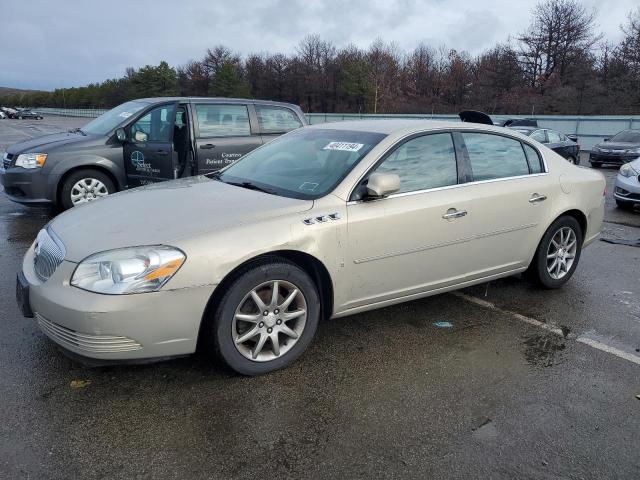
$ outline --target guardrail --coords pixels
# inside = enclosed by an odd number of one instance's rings
[[[497,121],[517,117],[525,117],[537,120],[540,127],[553,129],[563,133],[577,135],[581,150],[590,150],[595,144],[600,142],[605,138],[610,137],[622,130],[640,128],[640,116],[573,116],[539,115],[535,116],[519,115],[491,115],[492,119]],[[460,121],[458,116],[454,114],[368,114],[310,113],[305,115],[311,124],[350,120],[383,119],[410,119],[433,120]],[[45,115],[53,115],[94,118],[106,112],[106,109],[74,109],[52,108],[35,108],[34,110]]]

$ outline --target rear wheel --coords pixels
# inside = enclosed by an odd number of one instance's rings
[[[271,258],[250,265],[236,276],[221,298],[212,317],[207,319],[202,340],[208,351],[238,373],[246,375],[258,375],[286,367],[300,357],[312,340],[320,317],[320,302],[316,287],[310,276],[296,265],[281,258]]]
[[[571,278],[578,264],[582,246],[582,230],[577,220],[569,216],[561,216],[548,229],[540,242],[530,266],[526,273],[527,277],[540,286],[551,289],[561,287]]]
[[[90,202],[106,196],[116,191],[113,181],[105,173],[91,169],[83,169],[74,172],[65,179],[60,192],[60,203],[63,209],[68,209],[74,206]]]
[[[578,161],[576,157],[574,156],[569,156],[568,158],[569,162],[575,165],[578,165]]]

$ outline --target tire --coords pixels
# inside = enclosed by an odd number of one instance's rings
[[[320,316],[320,302],[316,285],[308,274],[295,264],[279,257],[271,257],[250,264],[236,275],[224,292],[210,317],[206,318],[201,343],[209,355],[222,362],[237,373],[250,376],[263,374],[289,366],[301,356],[313,339]],[[278,345],[277,356],[272,341],[273,333],[285,327],[296,334],[297,339],[281,331],[274,336]],[[290,305],[285,306],[277,315],[277,309],[292,292],[295,287],[298,291]],[[278,319],[279,315],[306,310],[306,315],[286,320]],[[271,302],[274,281],[278,281],[278,299],[276,303]],[[266,304],[259,306],[252,295],[252,290]],[[251,321],[237,320],[237,315],[242,315]],[[264,345],[257,351],[260,341]],[[265,310],[269,312],[268,316],[263,315]],[[239,342],[244,336],[247,340]]]
[[[634,209],[634,204],[633,202],[629,202],[623,201],[616,199],[616,204],[619,209],[630,211]]]
[[[590,162],[592,167],[595,168],[600,168],[602,167],[602,163],[598,162]]]
[[[571,157],[568,157],[569,162],[573,164],[573,165],[577,165],[579,164],[577,158],[573,156],[569,156]]]
[[[86,198],[86,202],[78,202],[81,203],[87,203],[110,194],[115,193],[116,189],[114,183],[108,175],[95,169],[82,169],[74,172],[65,178],[60,191],[59,204],[64,211],[75,206],[74,202],[71,195],[79,190],[74,189],[78,183],[86,180],[85,185],[88,187],[93,184],[94,186],[92,191],[87,193]],[[91,180],[97,182],[92,184]]]
[[[582,247],[583,237],[582,229],[576,219],[570,216],[561,216],[553,222],[551,226],[546,231],[539,244],[533,259],[525,275],[529,279],[539,286],[548,289],[560,288],[571,278],[579,262]],[[566,235],[570,229],[573,236],[568,243],[575,239],[575,248],[570,248],[566,249],[568,254],[573,255],[572,259],[566,256],[561,252],[564,258],[564,273],[562,265],[560,267],[560,275],[554,277],[550,272],[549,267],[553,266],[554,258],[547,258],[548,255],[555,253],[559,250],[552,246],[552,240],[558,242],[561,229]],[[557,275],[557,268],[550,269]],[[556,261],[562,262],[562,259],[555,258]]]

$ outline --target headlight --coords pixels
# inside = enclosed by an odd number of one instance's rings
[[[633,148],[635,149],[630,149],[625,152],[625,153],[630,154],[640,155],[640,148]]]
[[[73,274],[70,285],[93,292],[107,294],[129,294],[151,292],[159,290],[178,270],[187,258],[183,252],[175,248],[167,246],[149,246],[128,248],[113,250],[92,255],[80,262]]]
[[[16,160],[15,165],[16,167],[20,167],[28,169],[42,168],[46,162],[47,154],[41,153],[28,153],[26,154],[20,154]]]
[[[620,175],[621,175],[625,177],[630,177],[635,176],[640,174],[628,163],[623,165],[622,166],[619,170]]]

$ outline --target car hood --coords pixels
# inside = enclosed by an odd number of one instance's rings
[[[640,144],[636,143],[628,142],[603,142],[594,146],[600,149],[611,150],[624,150],[636,148],[640,148]]]
[[[14,144],[7,148],[7,152],[10,154],[17,154],[29,152],[40,153],[47,153],[53,148],[73,143],[81,143],[87,141],[90,137],[82,135],[81,133],[74,133],[66,132],[64,133],[57,133],[38,137]]]
[[[171,244],[185,238],[189,238],[205,233],[213,232],[252,222],[257,222],[310,209],[313,205],[313,201],[287,198],[231,185],[202,176],[154,184],[118,193],[92,203],[73,208],[55,218],[49,226],[65,245],[67,261],[78,262],[94,253],[112,249],[143,245]]]

